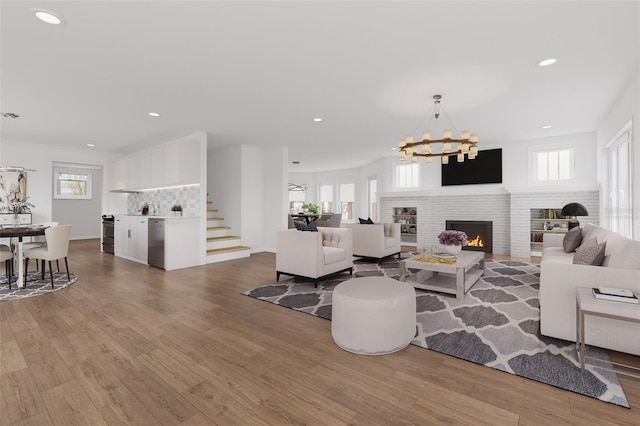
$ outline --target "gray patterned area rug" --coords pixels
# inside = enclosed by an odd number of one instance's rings
[[[417,332],[412,344],[489,367],[629,408],[627,400],[605,350],[594,347],[588,347],[585,371],[580,369],[574,342],[541,336],[539,329],[539,266],[523,262],[486,260],[484,276],[473,286],[464,299],[456,299],[453,295],[417,290]],[[298,278],[290,279],[244,292],[248,296],[331,320],[332,289],[339,283],[352,277],[344,273],[318,283],[315,289],[312,281]],[[397,279],[399,275],[399,264],[397,259],[388,258],[379,264],[362,260],[355,261],[354,276],[386,276]]]
[[[48,271],[45,274],[45,279],[41,280],[41,272],[33,271],[27,275],[27,284],[26,288],[18,289],[14,278],[11,284],[10,290],[5,276],[0,281],[0,301],[14,300],[29,297],[33,297],[63,289],[76,282],[78,278],[75,274],[70,273],[71,282],[69,282],[66,272],[53,272],[54,286],[53,290],[51,287],[51,280]]]

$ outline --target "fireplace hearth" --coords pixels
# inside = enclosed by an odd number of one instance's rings
[[[493,225],[492,221],[474,221],[452,220],[446,220],[446,230],[453,230],[464,231],[469,238],[467,246],[463,247],[463,250],[480,251],[487,253],[493,253]]]

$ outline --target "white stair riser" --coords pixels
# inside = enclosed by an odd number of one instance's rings
[[[208,227],[217,226],[224,226],[224,219],[216,219],[208,218],[207,221],[207,225]]]
[[[211,238],[229,236],[231,235],[231,230],[229,229],[222,229],[218,230],[207,230],[206,238]]]
[[[207,263],[213,263],[242,258],[249,257],[250,255],[250,250],[242,250],[238,251],[224,253],[209,255],[207,257]]]
[[[207,242],[206,246],[207,250],[214,249],[226,248],[240,245],[240,239],[228,239],[230,240],[208,241]]]

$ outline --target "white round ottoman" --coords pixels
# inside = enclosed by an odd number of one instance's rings
[[[357,354],[378,355],[386,354],[398,351],[406,347],[414,337],[416,329],[416,297],[415,290],[410,284],[385,277],[362,277],[348,280],[340,284],[334,289],[332,297],[332,322],[331,326],[333,339],[340,348]]]

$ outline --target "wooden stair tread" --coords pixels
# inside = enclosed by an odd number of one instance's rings
[[[244,246],[233,246],[235,247],[230,247],[218,249],[211,249],[207,250],[207,255],[219,254],[223,253],[239,251],[248,250],[250,249],[250,247]]]
[[[220,210],[216,209],[207,209],[207,212],[217,212]]]
[[[216,217],[208,217],[207,220],[211,220],[222,221],[224,220],[224,218]]]
[[[207,230],[227,230],[232,228],[228,226],[215,226],[213,227],[207,227]]]
[[[223,236],[221,237],[209,237],[207,238],[207,242],[219,241],[230,240],[236,240],[241,238],[238,236]]]

